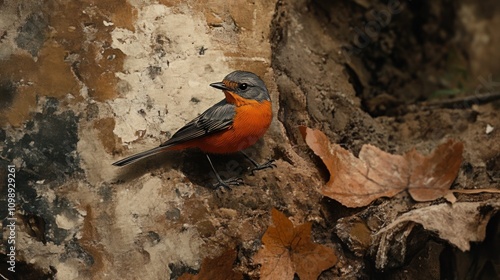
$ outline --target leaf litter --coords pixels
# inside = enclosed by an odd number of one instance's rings
[[[269,226],[262,238],[263,248],[260,249],[254,257],[254,263],[261,263],[260,279],[277,279],[290,280],[294,279],[295,272],[301,280],[313,280],[317,279],[321,272],[333,266],[337,263],[338,259],[333,249],[329,247],[312,242],[311,237],[311,230],[312,224],[309,222],[296,226],[282,213],[275,209],[271,213],[274,226]]]
[[[436,233],[439,238],[447,241],[463,251],[470,250],[470,242],[484,241],[486,228],[490,218],[500,210],[500,200],[494,196],[488,200],[473,202],[457,202],[454,193],[470,194],[485,193],[500,193],[500,189],[493,188],[477,189],[449,189],[460,171],[464,146],[461,142],[450,139],[438,146],[428,156],[417,152],[415,148],[401,155],[396,155],[385,152],[371,145],[364,145],[357,157],[337,144],[331,143],[325,134],[320,131],[301,126],[299,129],[306,143],[325,164],[330,174],[330,180],[318,189],[321,194],[338,201],[346,207],[362,207],[381,197],[392,197],[406,189],[414,201],[421,203],[399,207],[408,209],[404,212],[395,213],[393,219],[380,221],[379,226],[365,228],[369,231],[355,240],[350,236],[343,236],[344,232],[336,232],[343,240],[352,240],[347,246],[360,256],[367,252],[374,252],[376,269],[384,269],[388,263],[389,255],[396,247],[405,252],[407,245],[396,241],[396,236],[407,237],[414,228],[414,224],[420,224],[424,229]],[[381,214],[371,209],[367,209],[357,215],[339,222],[338,229],[351,229],[358,224],[364,225],[364,217],[369,213],[375,217]],[[451,203],[434,204],[429,202],[443,197]],[[388,204],[391,209],[403,202],[398,200]],[[389,215],[380,208],[382,215]]]
[[[463,159],[462,155],[464,147],[462,142],[450,139],[440,145],[430,154],[426,156],[421,154],[414,148],[402,155],[396,155],[385,152],[371,144],[363,145],[357,158],[350,152],[339,145],[331,142],[323,132],[301,126],[300,131],[305,141],[315,154],[321,158],[330,173],[330,180],[318,190],[323,195],[338,201],[348,207],[362,207],[381,197],[392,197],[406,189],[413,199],[419,202],[431,201],[444,197],[453,201],[453,192],[470,193],[487,192],[500,193],[499,189],[481,189],[472,191],[462,190],[450,190],[451,185],[457,176]]]

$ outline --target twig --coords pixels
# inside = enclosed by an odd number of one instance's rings
[[[469,96],[454,98],[455,99],[433,101],[429,102],[423,102],[419,104],[425,108],[452,108],[463,109],[472,107],[475,104],[479,104],[477,105],[489,103],[500,99],[500,92],[492,92],[494,93],[489,93],[478,95]]]

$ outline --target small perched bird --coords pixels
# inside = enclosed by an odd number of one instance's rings
[[[268,91],[263,81],[254,73],[243,71],[234,71],[226,76],[223,80],[209,85],[224,92],[225,98],[182,127],[168,140],[158,147],[127,157],[112,164],[116,166],[123,166],[159,153],[172,150],[181,150],[191,148],[197,148],[204,152],[218,181],[215,187],[224,187],[230,189],[230,185],[238,185],[242,183],[241,178],[233,178],[223,181],[214,167],[208,154],[223,154],[241,152],[254,166],[252,171],[275,167],[273,159],[263,164],[259,164],[241,151],[255,144],[265,133],[272,122],[272,105]]]

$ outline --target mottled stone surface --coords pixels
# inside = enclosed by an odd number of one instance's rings
[[[18,222],[17,251],[18,269],[24,261],[38,274],[57,275],[58,279],[134,278],[155,279],[168,279],[173,268],[186,267],[196,269],[204,257],[212,256],[225,249],[221,244],[236,245],[241,233],[249,240],[258,237],[262,223],[251,222],[256,219],[246,215],[246,224],[258,227],[253,231],[230,222],[234,217],[219,218],[218,199],[209,187],[212,178],[205,161],[195,160],[192,167],[182,167],[185,155],[173,153],[165,162],[159,158],[128,168],[121,169],[111,166],[112,162],[126,155],[158,145],[185,123],[222,98],[222,93],[209,87],[208,83],[220,81],[226,74],[235,69],[254,71],[264,78],[275,96],[270,65],[271,51],[268,39],[275,4],[270,1],[260,1],[249,4],[245,1],[203,3],[176,1],[153,2],[152,1],[58,1],[22,3],[15,1],[1,1],[0,75],[2,142],[2,173],[8,164],[15,164],[17,169],[17,210]],[[196,169],[204,183],[194,184],[180,171],[184,168]],[[273,128],[275,136],[280,133],[277,122]],[[7,208],[1,207],[2,218],[7,215]],[[268,206],[253,203],[264,211]],[[231,201],[231,194],[226,194],[225,200]]]

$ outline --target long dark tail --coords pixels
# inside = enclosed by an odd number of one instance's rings
[[[112,165],[117,166],[124,166],[137,161],[144,158],[163,152],[169,150],[169,148],[164,146],[160,146],[140,153],[135,154],[125,158],[113,163]]]

